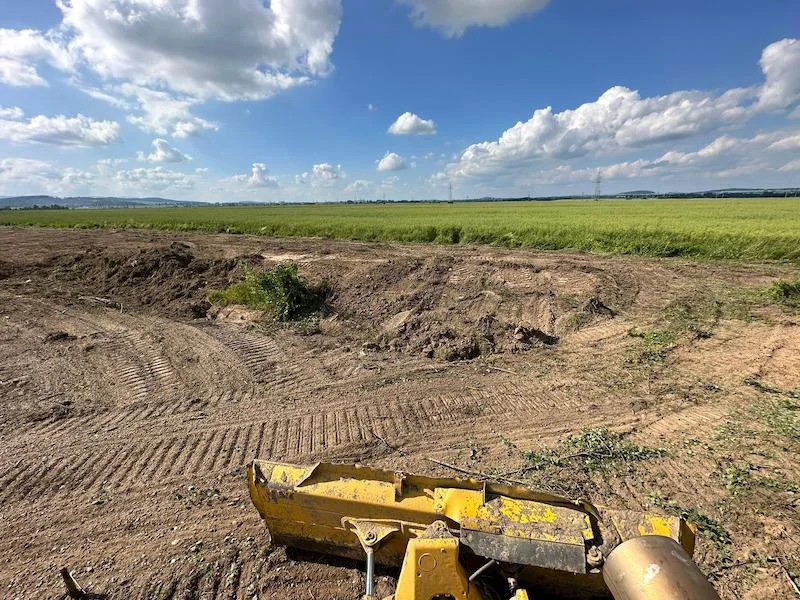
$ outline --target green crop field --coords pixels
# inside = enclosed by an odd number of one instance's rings
[[[800,199],[714,199],[586,201],[453,203],[425,204],[376,204],[233,206],[83,210],[24,210],[0,211],[0,225],[90,228],[130,228],[241,233],[271,236],[296,236],[454,244],[484,244],[545,249],[577,249],[591,252],[754,260],[779,260],[800,262]]]

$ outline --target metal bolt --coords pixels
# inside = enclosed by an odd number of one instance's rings
[[[370,531],[366,533],[365,538],[367,542],[373,542],[375,541],[377,537],[375,532],[374,531]]]
[[[588,551],[587,556],[587,563],[592,567],[600,567],[604,561],[604,557],[600,549],[596,546],[592,546]]]

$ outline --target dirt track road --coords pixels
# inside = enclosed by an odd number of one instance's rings
[[[703,335],[681,334],[654,358],[630,331],[659,330],[667,316],[693,305],[700,315],[732,289],[763,286],[792,270],[784,267],[498,250],[168,233],[0,229],[0,596],[4,598],[57,598],[63,594],[57,568],[67,565],[87,589],[114,598],[357,598],[363,580],[358,565],[274,548],[249,501],[243,469],[253,457],[293,461],[353,461],[452,476],[425,458],[435,458],[481,471],[525,465],[521,451],[551,446],[586,427],[606,427],[629,434],[641,444],[670,448],[669,455],[638,464],[631,472],[584,477],[582,487],[595,502],[634,509],[651,508],[656,495],[699,510],[730,533],[729,562],[719,563],[720,546],[704,535],[696,556],[725,598],[792,598],[786,572],[800,572],[800,529],[798,437],[759,409],[793,402],[789,390],[800,390],[800,332],[796,317],[769,306],[744,321],[722,309],[712,310]],[[207,313],[206,290],[237,279],[242,263],[265,265],[295,259],[309,280],[329,279],[335,289],[334,312],[313,335],[285,329],[253,329],[235,312]],[[731,468],[747,465],[748,481],[731,484]],[[546,342],[526,336],[528,330],[547,333]],[[599,299],[608,312],[591,309],[590,299]]]

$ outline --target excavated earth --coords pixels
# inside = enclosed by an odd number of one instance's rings
[[[456,475],[430,458],[479,473],[505,472],[560,492],[580,493],[598,504],[640,510],[689,510],[705,519],[695,558],[724,598],[791,598],[800,570],[800,331],[797,314],[765,302],[745,301],[777,279],[798,276],[790,265],[703,262],[471,247],[353,243],[338,241],[132,231],[77,231],[0,228],[0,598],[63,598],[59,568],[68,567],[87,590],[102,598],[281,598],[351,600],[362,594],[363,572],[361,564],[273,546],[248,497],[244,466],[255,457],[298,462],[343,461],[443,476]],[[292,260],[310,282],[328,281],[333,289],[330,314],[317,325],[282,327],[260,323],[252,310],[211,307],[207,292],[240,280],[246,270]],[[525,452],[555,446],[585,428],[606,427],[641,445],[666,449],[665,454],[599,473],[567,466],[545,481],[526,469]],[[671,328],[676,334],[654,350],[643,333]],[[379,591],[389,592],[396,573],[380,570]]]

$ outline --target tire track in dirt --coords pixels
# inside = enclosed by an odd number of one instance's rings
[[[291,572],[276,578],[268,561],[253,554],[251,550],[226,549],[209,557],[206,565],[185,566],[181,569],[170,568],[159,577],[133,582],[127,589],[128,596],[148,600],[250,600],[259,596],[262,590],[271,598],[270,591],[285,584],[281,579],[294,577]],[[348,569],[321,564],[318,568],[325,570],[325,581],[318,582],[317,594],[308,597],[319,598],[330,597],[330,591],[354,586],[353,578]],[[283,565],[280,569],[292,571],[298,567]]]
[[[419,438],[420,432],[439,431],[436,438],[443,442],[455,442],[480,419],[484,421],[505,417],[513,421],[525,416],[524,421],[532,425],[531,417],[579,407],[581,403],[562,394],[550,392],[545,394],[534,385],[523,382],[513,385],[496,384],[489,389],[469,389],[457,394],[422,395],[421,400],[414,402],[394,400],[381,404],[351,407],[347,401],[321,413],[289,415],[272,421],[247,421],[232,428],[224,422],[196,432],[166,436],[155,436],[133,445],[125,456],[136,460],[132,465],[125,462],[113,446],[101,442],[77,455],[74,462],[65,463],[36,493],[42,495],[51,493],[67,482],[80,478],[103,482],[110,488],[126,488],[141,480],[150,481],[172,480],[185,472],[217,472],[245,462],[255,456],[282,460],[336,452],[346,447],[352,450],[368,448],[382,440],[394,444],[408,443]],[[245,395],[242,402],[258,402]],[[101,484],[83,488],[97,491]]]
[[[260,377],[270,375],[273,379],[281,370],[278,365],[284,358],[284,353],[276,343],[266,334],[256,335],[243,329],[223,326],[208,328],[206,332],[232,350],[252,372]]]
[[[3,475],[4,479],[0,480],[0,502],[5,502],[10,493],[21,485],[20,480],[25,478],[26,476],[30,477],[35,465],[33,460],[26,460],[20,459],[16,464],[6,471]]]
[[[239,379],[226,373],[226,381],[208,380],[205,390],[194,391],[188,387],[182,375],[168,355],[166,346],[148,328],[160,329],[165,339],[180,338],[180,334],[187,334],[194,346],[213,350],[210,355],[226,354],[229,362],[241,360],[241,356],[228,346],[206,333],[209,329],[171,323],[118,314],[111,311],[91,318],[80,316],[65,308],[58,316],[59,327],[74,331],[76,327],[92,332],[91,344],[109,360],[104,372],[105,380],[115,382],[114,397],[122,401],[108,408],[98,407],[91,416],[61,415],[44,420],[30,422],[16,428],[16,433],[53,436],[71,435],[77,431],[94,430],[99,431],[133,422],[142,422],[187,411],[191,409],[212,408],[231,399],[224,392],[234,395],[253,390],[253,383],[248,379]],[[42,302],[32,302],[37,317],[41,314],[43,330],[55,329],[52,320],[55,309]],[[286,389],[297,389],[304,387],[293,382],[302,379],[302,367],[293,364],[290,372],[282,373]],[[275,343],[267,340],[261,344],[275,351]],[[223,383],[223,393],[219,394],[219,383]],[[194,379],[190,379],[194,388],[197,383]]]
[[[626,334],[632,325],[629,321],[617,317],[591,325],[565,336],[561,343],[568,349],[573,349],[584,350],[587,346],[596,344]]]
[[[547,420],[552,411],[577,407],[579,403],[559,394],[526,394],[500,385],[489,394],[476,390],[426,397],[417,402],[390,401],[380,405],[343,406],[322,412],[299,414],[263,421],[248,421],[234,425],[218,424],[209,429],[124,442],[99,442],[70,457],[58,457],[46,470],[48,475],[37,480],[34,486],[16,488],[21,474],[12,469],[5,482],[3,498],[48,497],[60,491],[92,495],[100,492],[166,484],[199,473],[206,475],[224,472],[255,457],[279,460],[295,460],[343,450],[365,450],[377,444],[407,445],[413,442],[421,447],[430,447],[426,441],[435,431],[436,445],[457,444],[478,422],[516,421],[528,427],[541,419]],[[512,431],[516,427],[509,422],[506,427]]]
[[[720,403],[682,407],[655,420],[637,430],[632,438],[644,443],[651,443],[655,439],[671,439],[680,434],[685,438],[709,438],[713,430],[724,424],[727,418],[739,408],[720,400]]]
[[[76,431],[99,432],[114,430],[146,422],[151,422],[155,419],[161,419],[209,410],[234,402],[240,402],[248,396],[246,391],[211,391],[201,396],[185,393],[177,394],[183,398],[165,402],[149,402],[150,396],[143,400],[138,400],[135,405],[111,409],[101,413],[83,417],[79,416],[51,420],[20,431],[33,436],[46,435],[51,438],[71,435]]]

